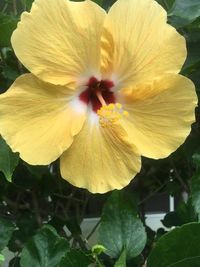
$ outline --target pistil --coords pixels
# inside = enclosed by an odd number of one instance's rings
[[[98,99],[102,105],[103,106],[107,105],[104,99],[100,90],[97,90],[96,93],[96,95]]]
[[[92,76],[87,82],[85,90],[79,95],[79,99],[87,105],[89,105],[91,106],[93,111],[96,112],[103,106],[105,106],[116,102],[115,95],[113,91],[111,89],[114,85],[114,83],[112,81],[108,80],[99,80],[96,78]]]

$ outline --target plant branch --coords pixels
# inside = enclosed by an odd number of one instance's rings
[[[177,170],[177,169],[173,161],[171,159],[171,164],[174,170],[174,172],[176,176],[177,179],[183,188],[187,193],[189,193],[189,189],[187,185],[182,178]]]
[[[86,238],[87,242],[91,237],[93,234],[94,234],[101,222],[100,218],[99,220],[95,225],[91,231]]]
[[[40,214],[38,202],[37,195],[36,196],[35,192],[32,192],[32,198],[34,210],[36,217],[37,222],[40,227],[42,224],[42,219]]]
[[[138,205],[140,205],[147,201],[148,200],[158,192],[165,186],[167,186],[165,185],[169,182],[167,180],[165,183],[160,186],[155,190],[152,192],[145,198],[138,203]]]
[[[61,195],[63,194],[54,193],[53,195],[59,198],[61,198],[67,200],[72,199],[74,201],[83,203],[82,202],[82,200],[77,198],[73,197],[71,193],[69,196]]]

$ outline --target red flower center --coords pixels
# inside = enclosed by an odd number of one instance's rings
[[[92,107],[93,111],[97,112],[102,106],[102,102],[103,100],[107,105],[113,103],[115,103],[116,102],[114,93],[111,90],[111,89],[114,85],[115,84],[111,81],[107,80],[100,80],[100,81],[96,78],[95,77],[91,77],[88,82],[86,86],[88,88],[79,95],[79,99],[83,102],[88,105],[90,104]],[[102,101],[101,100],[102,97]]]

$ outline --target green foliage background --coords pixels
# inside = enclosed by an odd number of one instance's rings
[[[193,126],[192,131],[186,142],[174,153],[166,159],[157,161],[144,158],[141,172],[128,187],[120,192],[115,192],[103,195],[92,195],[85,190],[77,189],[70,185],[60,177],[58,162],[54,162],[49,166],[31,166],[22,161],[17,154],[13,153],[1,137],[0,142],[0,262],[4,262],[3,250],[7,247],[13,254],[8,267],[85,267],[89,266],[122,267],[196,267],[200,266],[200,141],[199,108],[196,112],[197,122]],[[156,0],[168,11],[168,23],[174,26],[187,39],[188,57],[181,73],[194,81],[199,96],[200,81],[200,0]],[[33,0],[1,0],[0,5],[0,93],[6,91],[16,78],[26,71],[15,56],[10,43],[10,37],[18,22],[21,12],[30,9]],[[158,192],[165,192],[173,196],[179,196],[180,201],[176,210],[167,214],[162,223],[166,228],[155,232],[146,226],[145,221],[144,207],[150,197]],[[100,222],[87,237],[83,236],[80,225],[86,213],[89,201],[105,201]],[[99,235],[98,244],[91,248],[88,241],[97,227]],[[107,10],[114,0],[95,0]],[[187,193],[188,197],[186,201],[181,197],[183,192]]]

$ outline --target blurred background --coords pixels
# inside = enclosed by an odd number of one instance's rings
[[[4,241],[1,241],[1,237],[6,230],[0,225],[0,252],[6,257],[3,267],[19,267],[20,254],[26,243],[36,232],[43,225],[47,223],[55,228],[60,235],[67,237],[74,246],[82,247],[86,239],[91,246],[98,242],[96,232],[103,208],[110,194],[91,194],[86,190],[78,189],[69,184],[60,177],[58,160],[48,166],[31,166],[21,160],[17,154],[13,153],[1,137],[0,142],[0,223],[9,222],[16,226],[8,234],[7,247],[4,251]],[[200,154],[200,139],[199,108],[196,108],[196,114],[197,122],[193,124],[191,133],[184,144],[175,152],[167,158],[162,160],[154,160],[143,158],[142,170],[135,178],[128,187],[124,190],[136,204],[138,213],[145,226],[148,238],[145,254],[147,255],[152,243],[172,227],[181,225],[198,220],[198,214],[200,207]],[[199,96],[200,81],[200,1],[189,1],[157,0],[168,11],[168,23],[172,24],[185,37],[187,42],[188,56],[181,73],[194,81],[197,92]],[[17,77],[27,71],[17,59],[10,44],[10,37],[18,22],[21,12],[30,9],[33,0],[0,0],[0,93],[5,92]],[[100,3],[107,9],[114,1],[108,0]]]

